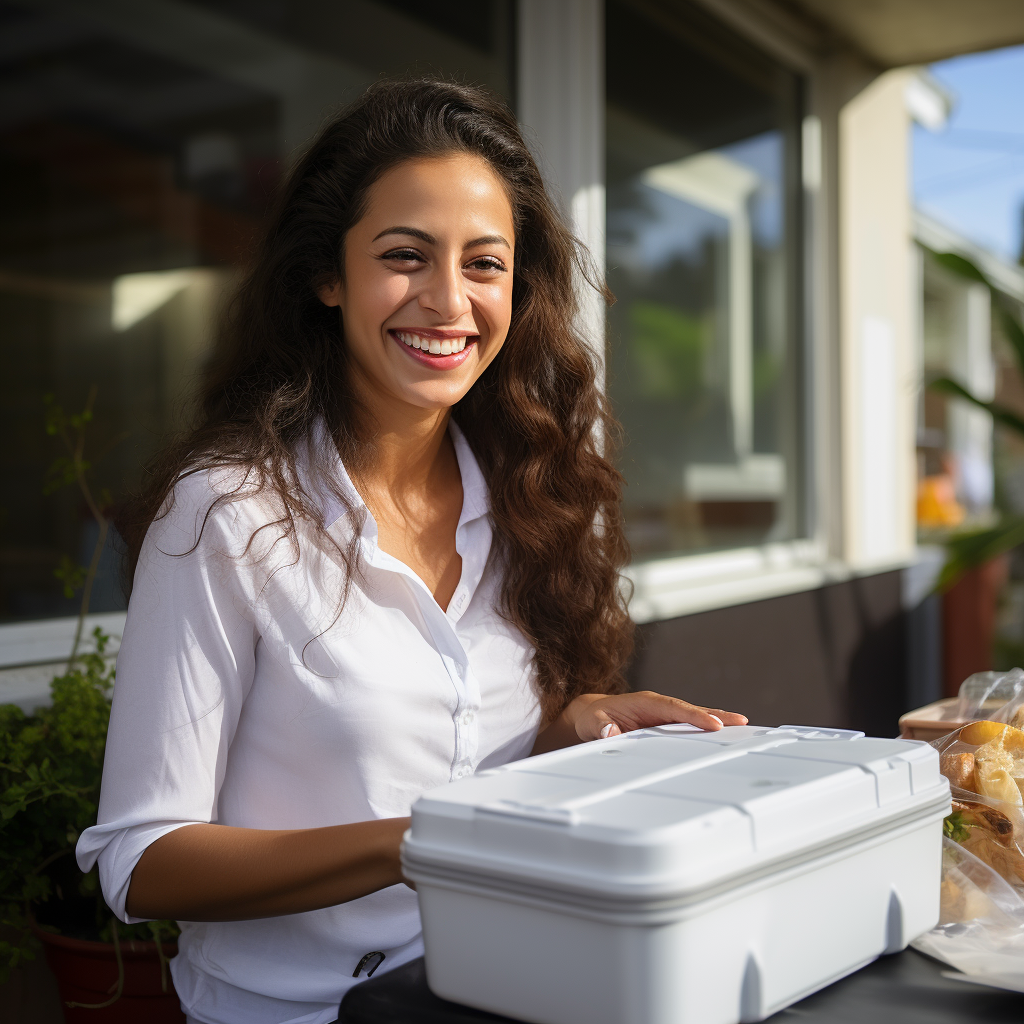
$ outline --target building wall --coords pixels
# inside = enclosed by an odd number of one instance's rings
[[[702,705],[738,711],[759,725],[808,724],[858,729],[874,735],[897,735],[899,714],[932,698],[929,681],[915,686],[916,646],[934,647],[934,638],[922,634],[919,611],[905,612],[903,572],[893,571],[854,579],[795,594],[640,626],[637,651],[629,670],[633,689],[654,689]]]

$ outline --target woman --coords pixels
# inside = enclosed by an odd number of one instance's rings
[[[190,1017],[211,1024],[330,1022],[368,952],[384,953],[386,970],[420,954],[416,896],[402,881],[398,849],[412,803],[422,791],[511,759],[648,725],[684,721],[709,730],[746,719],[654,694],[621,694],[632,637],[617,574],[627,555],[618,509],[620,478],[601,452],[608,421],[587,345],[575,330],[577,247],[551,206],[510,110],[481,91],[443,82],[380,83],[324,129],[290,178],[204,386],[202,423],[165,457],[124,531],[138,565],[119,661],[98,825],[84,833],[77,852],[84,870],[98,860],[105,899],[123,921],[169,917],[184,921],[173,980]]]

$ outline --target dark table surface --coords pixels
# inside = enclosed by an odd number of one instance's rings
[[[879,960],[769,1018],[775,1024],[928,1024],[1022,1024],[1024,1020],[1024,995],[997,990],[942,977],[945,966],[911,949]],[[338,1024],[475,1024],[479,1022],[509,1022],[509,1018],[501,1017],[439,999],[427,987],[422,957],[352,988],[343,1001]]]

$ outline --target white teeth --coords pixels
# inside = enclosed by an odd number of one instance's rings
[[[441,355],[445,356],[461,352],[465,349],[468,338],[464,336],[451,339],[428,339],[411,332],[394,331],[395,336],[407,346],[435,355]]]

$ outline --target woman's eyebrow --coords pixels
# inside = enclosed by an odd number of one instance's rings
[[[436,244],[435,237],[424,231],[412,227],[402,226],[395,226],[384,230],[377,235],[373,240],[374,242],[387,235],[395,234],[411,236],[419,239],[429,244]]]
[[[511,250],[511,245],[503,236],[495,234],[491,235],[482,236],[471,241],[464,248],[473,248],[480,245],[492,245],[496,244],[501,245]]]
[[[373,240],[374,242],[387,235],[404,235],[413,237],[432,245],[438,241],[434,236],[420,229],[406,226],[393,226],[379,233]],[[463,247],[467,249],[482,245],[502,245],[511,251],[511,245],[503,236],[496,234],[478,237],[469,242]]]

